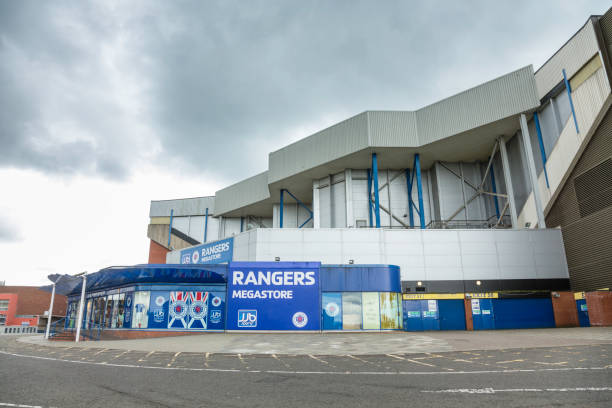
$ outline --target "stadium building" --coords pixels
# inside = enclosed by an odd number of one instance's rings
[[[268,170],[218,191],[214,196],[151,202],[148,235],[150,240],[149,265],[103,269],[87,279],[83,327],[96,330],[171,332],[201,330],[291,330],[482,329],[612,324],[612,176],[612,59],[612,9],[602,16],[591,16],[579,30],[536,71],[529,65],[415,111],[366,111],[268,154]],[[67,327],[74,327],[80,290],[75,287],[69,298]]]
[[[400,267],[403,292],[446,292],[549,289],[591,290],[612,286],[612,147],[610,101],[611,77],[612,12],[592,17],[536,71],[529,65],[415,111],[366,111],[269,154],[267,170],[216,192],[216,196],[151,202],[149,263],[186,263],[188,248],[204,244],[208,249],[224,238],[232,241],[231,261],[319,261],[326,264],[392,264]],[[215,258],[201,256],[199,262],[215,262]]]

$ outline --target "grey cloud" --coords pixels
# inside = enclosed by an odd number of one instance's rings
[[[4,217],[0,217],[0,242],[5,242],[7,243],[20,241],[22,239],[21,235],[16,227],[12,223],[10,220]]]
[[[605,11],[609,2],[456,2],[450,1],[404,2],[328,1],[160,2],[106,4],[81,2],[35,3],[0,3],[0,79],[6,92],[0,93],[0,103],[10,107],[0,114],[0,142],[6,147],[0,165],[37,168],[44,171],[69,173],[88,172],[114,178],[124,178],[139,161],[149,159],[193,173],[216,174],[229,181],[245,177],[267,168],[267,153],[296,139],[298,130],[326,120],[341,119],[368,109],[414,109],[527,64],[540,63],[577,30],[590,14]],[[56,113],[74,136],[64,140],[52,124]],[[161,145],[161,151],[154,157],[150,146]],[[39,140],[55,140],[41,149]],[[36,72],[37,63],[47,68]]]

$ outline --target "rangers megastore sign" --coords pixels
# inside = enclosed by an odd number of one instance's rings
[[[181,264],[213,264],[226,263],[232,261],[233,249],[233,238],[232,238],[222,240],[197,246],[191,248],[185,249],[181,251]]]
[[[227,305],[227,330],[320,330],[319,298],[320,294],[319,276],[320,262],[230,262],[227,291],[228,300]]]

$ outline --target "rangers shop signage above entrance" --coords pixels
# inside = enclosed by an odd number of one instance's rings
[[[181,251],[181,264],[215,264],[231,262],[233,254],[233,238],[230,238],[189,248]]]
[[[227,287],[228,302],[226,330],[281,330],[285,331],[296,330],[320,330],[320,307],[319,303],[320,289],[319,276],[320,262],[232,262],[229,266],[229,273]]]

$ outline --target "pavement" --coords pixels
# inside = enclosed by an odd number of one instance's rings
[[[354,355],[403,354],[435,352],[505,349],[514,348],[548,347],[612,343],[612,327],[590,327],[588,328],[568,328],[482,331],[385,332],[335,333],[313,333],[249,334],[219,333],[132,340],[86,341],[78,343],[78,347],[141,351],[248,354],[328,355]],[[74,342],[56,341],[47,341],[41,336],[26,336],[19,339],[20,341],[53,347],[63,347],[76,346]]]
[[[243,407],[327,407],[332,406],[365,407],[377,406],[402,407],[417,405],[421,407],[494,406],[523,407],[527,406],[558,407],[592,406],[612,407],[612,328],[571,328],[479,332],[365,333],[284,334],[211,334],[142,340],[91,342],[47,342],[39,336],[0,337],[0,406],[39,407]]]

